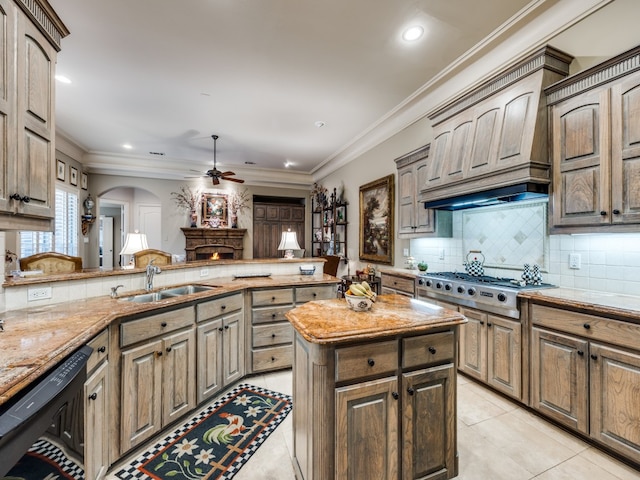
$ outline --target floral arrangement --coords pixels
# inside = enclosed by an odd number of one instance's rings
[[[318,205],[316,208],[317,209],[321,208],[326,202],[326,198],[327,188],[317,183],[314,183],[310,194],[312,198],[315,198]]]
[[[197,208],[201,200],[201,193],[199,189],[192,190],[188,185],[182,185],[179,192],[171,192],[171,196],[175,201],[178,207],[187,210],[194,212]]]
[[[234,215],[243,211],[249,207],[250,196],[248,191],[246,188],[240,192],[235,191],[228,195],[228,206],[231,214]]]

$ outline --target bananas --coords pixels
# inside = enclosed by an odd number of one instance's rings
[[[360,283],[352,283],[349,287],[345,293],[348,295],[359,296],[363,296],[369,298],[372,302],[376,302],[375,301],[377,294],[373,292],[370,286],[365,280]]]

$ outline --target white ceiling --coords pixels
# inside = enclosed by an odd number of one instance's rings
[[[57,73],[70,78],[72,84],[56,84],[57,131],[90,153],[103,154],[120,164],[119,171],[138,163],[152,177],[154,168],[182,172],[186,176],[213,166],[213,133],[218,134],[217,157],[219,169],[283,169],[288,161],[290,171],[309,173],[331,159],[415,91],[528,4],[529,0],[328,0],[186,0],[179,2],[164,0],[48,0],[72,33],[63,40],[58,58]],[[425,27],[424,37],[411,45],[400,41],[402,29],[415,23]],[[105,166],[88,164],[89,171],[109,171]],[[620,3],[640,3],[635,0],[616,0]],[[316,121],[326,122],[320,129],[314,125]],[[126,143],[133,145],[130,151],[121,146]]]

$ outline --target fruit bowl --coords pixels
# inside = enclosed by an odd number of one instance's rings
[[[360,296],[345,294],[346,301],[349,308],[355,311],[366,311],[370,309],[373,303],[372,300],[364,296]]]

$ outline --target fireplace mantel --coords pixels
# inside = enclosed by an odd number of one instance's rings
[[[181,228],[184,234],[186,242],[185,245],[186,261],[188,262],[202,259],[201,257],[205,255],[209,256],[214,253],[220,253],[234,256],[227,258],[239,259],[243,259],[243,239],[247,229],[231,228]]]

